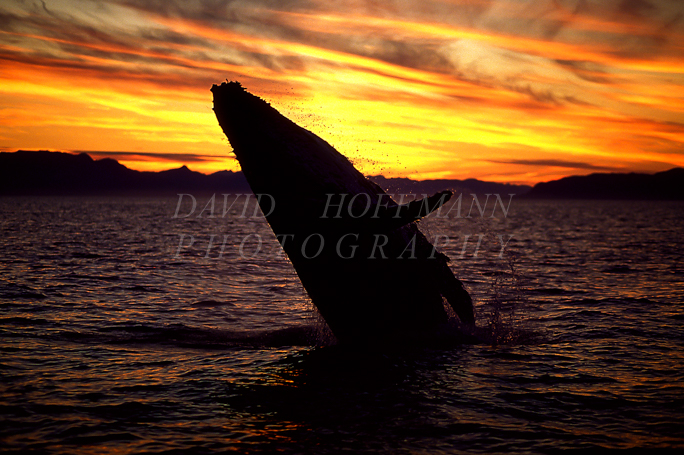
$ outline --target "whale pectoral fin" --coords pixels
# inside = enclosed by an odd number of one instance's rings
[[[446,298],[448,302],[463,324],[474,325],[475,321],[472,299],[469,294],[465,289],[461,281],[456,278],[450,270],[447,270],[442,277],[440,289],[442,296]]]
[[[405,207],[406,213],[406,217],[411,218],[411,221],[416,221],[426,216],[443,206],[453,195],[452,191],[446,190],[447,191],[442,191],[426,198],[410,202],[399,207],[398,210],[403,210]]]
[[[475,322],[474,310],[472,298],[465,288],[463,284],[454,274],[448,265],[450,258],[442,253],[437,253],[436,259],[440,264],[434,273],[435,283],[440,293],[447,301],[459,318],[461,322],[470,326],[474,326]]]
[[[449,190],[439,192],[431,196],[400,205],[392,201],[386,206],[379,205],[373,209],[368,204],[365,215],[357,217],[352,216],[353,207],[334,205],[330,212],[328,208],[329,200],[321,211],[324,215],[317,221],[330,226],[329,222],[336,224],[338,230],[352,230],[360,232],[385,232],[400,228],[413,222],[417,221],[443,206],[454,194]],[[385,195],[384,191],[380,196]]]
[[[441,191],[429,197],[417,200],[401,205],[390,206],[380,213],[380,217],[384,222],[386,229],[393,229],[401,227],[412,222],[417,221],[443,206],[453,195],[452,191]]]

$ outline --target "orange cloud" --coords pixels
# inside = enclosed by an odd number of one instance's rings
[[[364,173],[414,177],[480,178],[525,183],[598,169],[659,170],[684,163],[684,62],[681,58],[682,33],[676,16],[654,2],[656,11],[642,11],[617,3],[601,7],[583,2],[565,8],[562,2],[458,1],[403,2],[401,9],[391,1],[379,6],[356,1],[353,8],[326,2],[291,2],[275,10],[272,3],[256,1],[248,4],[129,2],[122,0],[85,13],[69,10],[68,4],[47,5],[50,15],[41,10],[0,9],[6,19],[0,42],[0,145],[9,148],[38,148],[128,153],[116,155],[128,165],[141,169],[164,168],[186,162],[204,171],[238,168],[211,110],[210,84],[239,78],[247,89],[267,99],[281,112],[327,140],[356,162]]]

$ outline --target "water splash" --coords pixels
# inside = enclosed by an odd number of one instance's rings
[[[506,262],[503,270],[495,271],[490,274],[493,278],[490,291],[484,299],[484,303],[479,309],[479,320],[483,320],[483,325],[478,328],[478,338],[494,346],[514,344],[527,344],[537,337],[537,332],[532,326],[527,313],[528,299],[528,294],[525,284],[526,279],[517,266],[515,253],[509,251],[502,254],[502,260]]]

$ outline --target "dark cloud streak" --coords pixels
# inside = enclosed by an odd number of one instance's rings
[[[599,166],[584,162],[579,162],[551,159],[516,159],[514,160],[486,160],[486,161],[499,164],[508,164],[530,166],[540,167],[542,166],[589,170],[604,171],[617,171],[622,168],[617,167]]]
[[[117,159],[128,160],[135,157],[147,157],[165,161],[178,162],[213,162],[229,160],[236,160],[233,156],[228,155],[224,156],[218,156],[197,154],[183,153],[144,152],[126,151],[105,151],[83,150],[72,150],[73,153],[84,153],[96,157],[109,157]]]

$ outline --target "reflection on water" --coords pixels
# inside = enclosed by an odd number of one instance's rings
[[[450,238],[444,249],[452,258],[452,266],[477,301],[479,343],[361,351],[334,345],[314,312],[296,276],[264,222],[230,210],[226,217],[173,217],[178,199],[121,200],[28,198],[1,199],[0,274],[0,442],[3,452],[97,453],[280,452],[486,453],[599,448],[659,448],[684,446],[683,296],[684,206],[679,203],[514,201],[506,218],[427,217],[420,227],[430,235]],[[249,258],[258,245],[258,233],[262,241],[262,253]],[[501,255],[501,240],[513,236]]]

